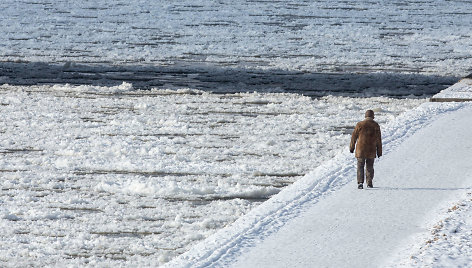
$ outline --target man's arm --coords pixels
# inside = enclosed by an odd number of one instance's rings
[[[381,132],[380,127],[378,127],[377,140],[376,145],[377,143],[377,155],[378,157],[382,156],[382,143]]]
[[[353,132],[351,137],[350,148],[350,152],[353,153],[354,153],[355,145],[357,141],[359,132],[359,129],[358,124],[357,124]]]

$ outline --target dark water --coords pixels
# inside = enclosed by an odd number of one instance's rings
[[[354,96],[383,96],[400,97],[419,96],[428,97],[457,82],[458,77],[420,74],[390,73],[319,73],[273,70],[264,70],[213,66],[206,64],[179,64],[164,66],[122,65],[114,66],[108,65],[26,63],[0,62],[0,82],[15,85],[61,84],[108,86],[114,86],[126,82],[133,84],[133,88],[146,90],[153,88],[166,89],[189,88],[219,93],[254,92],[275,92],[296,93],[314,97],[329,95]]]

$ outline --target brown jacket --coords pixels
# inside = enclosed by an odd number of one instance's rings
[[[357,124],[352,135],[350,145],[350,153],[354,152],[355,147],[355,158],[375,158],[377,154],[380,157],[382,154],[382,146],[380,126],[370,117],[366,117],[365,119]]]

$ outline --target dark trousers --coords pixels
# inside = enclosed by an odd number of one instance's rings
[[[366,174],[365,178],[368,185],[372,185],[372,183],[374,176],[374,169],[373,167],[375,158],[357,158],[357,182],[360,183],[364,183],[364,165],[366,170]]]

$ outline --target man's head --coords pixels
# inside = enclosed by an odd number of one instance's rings
[[[372,110],[368,110],[365,112],[365,117],[368,118],[366,117],[374,118],[374,111]]]

